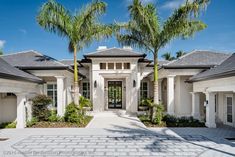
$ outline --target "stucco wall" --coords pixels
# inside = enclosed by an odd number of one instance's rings
[[[92,59],[91,74],[91,88],[93,107],[94,111],[103,111],[105,108],[105,94],[104,90],[105,86],[105,79],[108,79],[125,80],[126,84],[126,100],[125,104],[127,112],[136,112],[137,110],[138,98],[138,92],[140,84],[140,73],[138,73],[138,58],[94,58],[96,59]],[[130,69],[119,70],[109,69],[105,70],[100,69],[99,64],[102,63],[109,63],[109,62],[113,63],[118,62],[126,62],[130,63]],[[136,87],[133,87],[133,83],[134,79],[136,83]],[[97,87],[94,87],[94,86],[95,81],[97,85]]]
[[[178,116],[190,116],[192,111],[192,97],[190,93],[191,92],[193,91],[193,85],[185,82],[190,76],[176,76],[175,79],[175,114]]]
[[[4,93],[0,94],[0,123],[7,122],[12,122],[16,120],[17,112],[17,105],[15,104],[17,104],[16,100],[17,102],[16,96],[6,96],[6,94],[2,94]]]

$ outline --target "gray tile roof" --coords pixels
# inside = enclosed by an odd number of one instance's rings
[[[68,68],[69,66],[62,63],[61,63],[55,59],[48,56],[42,54],[33,50],[28,50],[30,51],[27,51],[11,54],[1,56],[3,59],[13,66],[18,67],[21,69],[28,69],[39,68],[37,69],[43,68],[41,69],[45,68],[49,69],[50,68]]]
[[[72,59],[62,59],[64,60],[60,60],[60,62],[66,65],[73,66],[74,64],[74,60]]]
[[[12,66],[4,60],[1,57],[0,60],[0,78],[5,78],[15,80],[29,81],[30,82],[41,83],[43,82],[42,79],[39,78],[35,76],[20,70]]]
[[[164,68],[209,68],[220,64],[230,56],[232,55],[230,54],[219,53],[210,51],[195,50],[181,57],[180,58],[170,62],[168,64],[164,65]]]
[[[159,60],[158,63],[158,67],[159,69],[164,65],[170,62],[171,61],[163,60]],[[149,66],[154,66],[154,62],[150,63],[152,64],[149,64]]]
[[[190,81],[198,81],[207,79],[211,79],[219,77],[227,76],[231,76],[231,75],[235,76],[235,54],[232,55],[222,63],[219,65],[213,68],[206,71],[200,73],[192,77],[191,77]]]
[[[93,53],[91,53],[84,55],[85,58],[90,57],[145,57],[146,55],[142,53],[141,55],[141,53],[137,53],[132,50],[119,48],[107,48],[109,49],[105,49],[99,50]]]

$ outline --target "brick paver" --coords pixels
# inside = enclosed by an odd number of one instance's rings
[[[53,135],[30,136],[18,142],[11,147],[21,152],[27,157],[36,156],[198,156],[204,152],[210,149],[217,148],[219,145],[214,142],[203,136],[193,135],[185,135],[180,138],[168,135],[146,135],[142,135],[124,136],[109,136],[101,135],[97,136],[93,135],[88,136],[80,135],[69,135],[71,136],[57,135],[53,136]]]

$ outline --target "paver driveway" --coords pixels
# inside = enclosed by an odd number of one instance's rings
[[[71,129],[26,129],[0,130],[0,137],[9,137],[10,139],[4,142],[0,142],[0,156],[27,156],[25,157],[34,156],[110,156],[210,156],[217,157],[224,156],[235,156],[235,145],[232,143],[224,139],[224,137],[235,137],[235,133],[234,129],[218,129],[196,128],[162,128],[154,129],[134,128],[130,128],[117,126],[110,129],[89,128]]]

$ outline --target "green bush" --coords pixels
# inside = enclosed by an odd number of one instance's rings
[[[38,121],[39,120],[35,117],[31,117],[33,118],[29,121],[27,121],[26,125],[27,127],[31,127],[37,123]]]
[[[6,123],[1,123],[0,126],[1,129],[6,128],[16,128],[16,122],[4,122]]]
[[[57,113],[56,110],[51,110],[50,115],[48,118],[48,121],[51,122],[60,122],[65,121],[63,119],[65,118],[58,116],[57,117]]]
[[[162,122],[163,116],[164,106],[162,105],[156,105],[156,112],[154,120],[155,125],[156,124],[161,124]]]
[[[35,117],[40,121],[47,121],[49,116],[50,116],[50,112],[48,108],[48,105],[52,103],[52,99],[51,98],[46,96],[47,95],[38,95],[32,99],[32,113],[33,117]]]
[[[79,114],[79,110],[78,106],[74,103],[73,102],[71,103],[70,104],[66,106],[66,110],[65,113],[64,118],[66,122],[77,123],[79,122],[79,117],[80,119]]]
[[[200,120],[194,119],[194,118],[190,116],[191,117],[176,117],[172,115],[165,115],[163,119],[164,123],[165,121],[168,127],[204,127],[205,125],[205,123],[198,121]]]
[[[80,96],[79,100],[79,104],[81,108],[85,107],[89,107],[92,108],[92,104],[90,100],[82,96]]]

